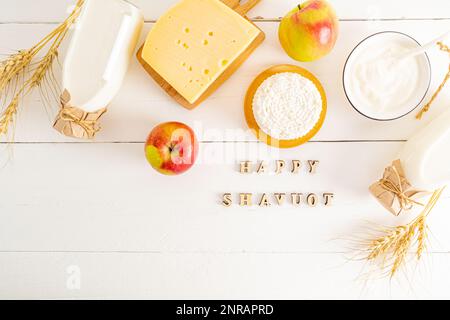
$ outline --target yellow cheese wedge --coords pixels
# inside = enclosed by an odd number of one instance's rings
[[[258,28],[219,0],[182,0],[161,17],[153,27],[149,33],[142,52],[142,59],[148,64],[183,97],[190,103],[194,103],[223,72],[232,63],[247,49],[260,33]]]

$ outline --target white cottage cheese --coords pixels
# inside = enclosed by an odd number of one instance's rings
[[[257,90],[253,99],[253,113],[258,125],[263,132],[276,139],[281,140],[293,140],[304,136],[313,129],[319,120],[322,109],[322,99],[319,91],[313,82],[299,74],[288,72],[276,74],[266,79]]]

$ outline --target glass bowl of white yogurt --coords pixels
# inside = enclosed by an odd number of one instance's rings
[[[350,54],[344,66],[343,79],[344,91],[351,105],[361,114],[373,120],[385,121],[398,119],[407,115],[419,106],[424,99],[429,89],[431,81],[431,66],[430,61],[426,53],[422,52],[413,56],[409,54],[422,46],[413,38],[401,32],[386,31],[371,35],[359,43]]]

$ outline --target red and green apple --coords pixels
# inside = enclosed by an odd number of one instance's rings
[[[328,54],[334,47],[338,37],[339,29],[339,22],[333,7],[325,0],[309,0],[298,6],[289,12],[282,20],[279,27],[279,39],[282,46],[288,55],[295,60],[305,62],[317,60]]]
[[[192,167],[196,160],[198,152],[198,142],[194,132],[190,127],[185,124],[178,122],[167,122],[159,125],[154,128],[148,137],[145,147],[146,158],[153,168],[159,172],[166,175],[176,175],[184,173]]]

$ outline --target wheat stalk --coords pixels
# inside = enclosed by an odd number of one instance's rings
[[[364,258],[368,261],[373,261],[382,260],[381,267],[383,269],[390,268],[389,273],[392,278],[395,275],[406,261],[406,258],[412,247],[415,239],[417,239],[416,258],[420,260],[426,248],[427,229],[426,219],[440,197],[445,188],[442,188],[434,192],[424,209],[414,220],[405,225],[383,228],[384,235],[375,238],[375,239],[363,242],[367,245]]]
[[[18,77],[21,73],[25,71],[30,64],[33,58],[33,54],[32,54],[31,50],[21,50],[16,53],[11,55],[5,60],[0,63],[0,95],[5,91],[14,78]]]
[[[19,98],[17,94],[11,101],[10,103],[5,110],[0,118],[0,135],[6,135],[8,131],[9,125],[13,120],[17,112],[17,108],[19,103]]]
[[[381,258],[382,260],[382,268],[391,267],[390,274],[394,276],[404,262],[408,253],[420,222],[425,220],[425,216],[422,214],[411,222],[405,225],[387,228],[385,230],[385,235],[379,237],[369,242],[367,251],[368,253],[365,259],[369,261],[375,261]]]
[[[58,52],[57,48],[54,48],[50,49],[47,55],[41,60],[33,74],[31,78],[30,79],[30,88],[33,88],[41,86],[42,82],[42,81],[47,73],[47,72],[51,67],[54,61],[57,57],[58,56]]]
[[[421,217],[421,218],[418,224],[418,228],[417,245],[417,250],[416,255],[418,260],[420,260],[422,256],[422,255],[426,248],[427,230],[427,225],[424,217]]]
[[[66,20],[58,26],[31,48],[26,50],[21,50],[11,55],[4,60],[0,62],[0,101],[4,101],[6,106],[0,115],[0,136],[8,133],[10,124],[14,122],[20,103],[22,98],[27,95],[35,88],[40,88],[42,93],[42,87],[47,83],[53,83],[52,81],[48,82],[44,81],[52,68],[54,62],[58,57],[58,50],[61,44],[68,32],[70,27],[76,20],[84,3],[84,0],[78,0],[75,8]],[[49,47],[45,55],[36,63],[36,67],[25,81],[21,82],[27,75],[34,59],[42,49]],[[8,104],[8,95],[12,96]]]
[[[398,240],[405,232],[406,226],[400,226],[393,229],[387,231],[387,234],[384,236],[371,241],[369,248],[369,255],[367,256],[367,260],[374,260],[384,253],[391,249],[398,241]]]
[[[13,122],[20,102],[20,98],[30,93],[33,89],[42,85],[42,82],[46,75],[48,71],[52,66],[53,62],[57,57],[58,53],[57,48],[51,48],[47,54],[38,64],[36,69],[31,76],[18,91],[14,96],[9,104],[3,113],[0,118],[0,135],[6,135],[8,132],[9,124]]]
[[[405,233],[399,238],[394,247],[393,258],[394,260],[391,271],[391,277],[395,275],[398,270],[405,260],[407,254],[411,246],[411,240],[415,236],[416,224],[414,221],[414,223],[407,225]]]
[[[416,119],[422,119],[424,113],[428,112],[431,106],[442,90],[446,84],[450,79],[450,64],[448,70],[448,71],[443,80],[435,92],[432,96],[430,100],[422,109],[418,114],[417,113]],[[436,43],[440,49],[441,50],[450,54],[450,48],[441,42]]]

